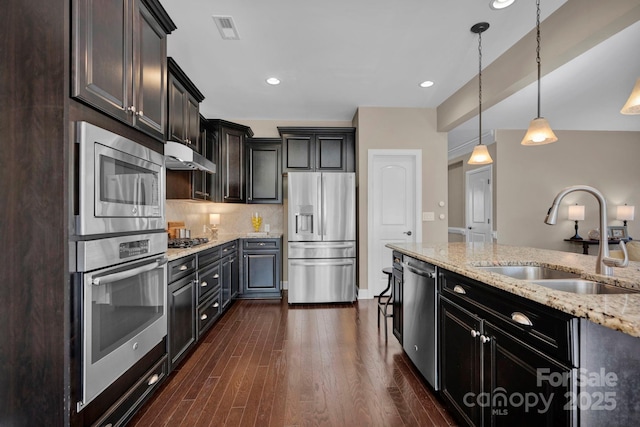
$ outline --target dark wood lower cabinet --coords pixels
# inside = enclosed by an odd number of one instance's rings
[[[243,277],[241,295],[242,298],[281,298],[280,282],[282,257],[281,254],[281,238],[268,238],[266,239],[243,239],[242,266]]]
[[[475,404],[475,397],[479,396],[481,391],[480,377],[481,373],[480,350],[477,337],[472,336],[472,332],[480,331],[481,321],[478,317],[441,297],[440,302],[440,376],[441,392],[445,399],[458,414],[467,425],[481,425],[482,415],[481,408]]]
[[[440,323],[441,388],[443,397],[449,404],[452,410],[464,424],[471,426],[575,426],[575,412],[565,409],[571,390],[572,368],[548,356],[477,315],[442,297],[440,301]]]
[[[394,267],[392,276],[393,310],[393,333],[400,343],[403,344],[403,280],[402,271]]]
[[[195,273],[168,285],[168,310],[169,320],[168,325],[169,349],[168,347],[171,368],[173,369],[186,355],[191,348],[195,343],[197,338],[196,321],[196,300],[197,284],[196,275]]]
[[[574,413],[567,408],[571,391],[572,369],[565,366],[550,358],[486,321],[483,326],[483,334],[490,340],[483,345],[481,341],[483,356],[484,392],[491,405],[483,407],[484,413],[484,425],[497,426],[568,426],[573,425],[572,417]]]

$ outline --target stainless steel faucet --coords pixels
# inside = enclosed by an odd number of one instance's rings
[[[607,239],[607,208],[605,199],[602,193],[598,190],[592,187],[584,185],[568,186],[557,194],[549,210],[545,219],[545,223],[551,225],[555,225],[557,221],[558,209],[561,201],[567,194],[577,191],[583,191],[593,195],[598,200],[600,211],[599,215],[600,231],[600,241],[599,250],[596,263],[596,274],[601,274],[609,276],[613,276],[613,267],[626,267],[628,264],[628,254],[624,241],[620,240],[619,244],[625,259],[609,258],[609,251]]]

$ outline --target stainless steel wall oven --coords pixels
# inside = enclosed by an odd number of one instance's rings
[[[81,381],[82,395],[77,407],[79,411],[96,397],[131,367],[156,345],[160,343],[167,334],[167,259],[165,255],[167,240],[167,233],[152,233],[77,242],[77,272],[75,276],[75,291],[78,301],[78,314],[81,344],[77,347],[82,359]]]

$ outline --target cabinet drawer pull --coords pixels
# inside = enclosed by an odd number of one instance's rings
[[[206,320],[208,318],[207,314],[202,314],[200,318],[202,320]]]
[[[524,314],[520,312],[515,312],[511,314],[511,319],[517,323],[528,326],[533,326],[533,324],[531,320]]]
[[[459,285],[455,285],[453,289],[454,292],[460,294],[466,294],[466,293],[465,289],[461,286]]]
[[[151,386],[155,384],[159,379],[160,378],[158,374],[154,374],[149,380],[148,382],[148,386]]]
[[[209,285],[208,284],[206,281],[203,281],[200,283],[201,287],[205,287]]]
[[[260,246],[265,246],[265,243],[263,242],[257,244]]]
[[[185,265],[181,265],[179,268],[180,271],[184,271],[188,269],[188,267],[185,263]]]
[[[483,335],[481,335],[480,338],[481,343],[484,344],[490,342],[491,338]]]
[[[479,332],[475,330],[471,330],[470,333],[473,338],[475,338],[479,336],[480,334]]]
[[[213,308],[217,308],[219,307],[219,303],[216,301],[212,306]]]
[[[393,260],[394,263],[399,263],[401,262],[399,258],[394,258],[394,262]]]
[[[220,278],[219,277],[219,274],[215,273],[217,274],[214,274],[213,278],[216,279]]]

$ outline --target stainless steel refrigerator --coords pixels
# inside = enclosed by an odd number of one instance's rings
[[[288,303],[301,303],[352,302],[356,299],[356,240],[355,173],[325,173],[291,172],[288,175]]]

